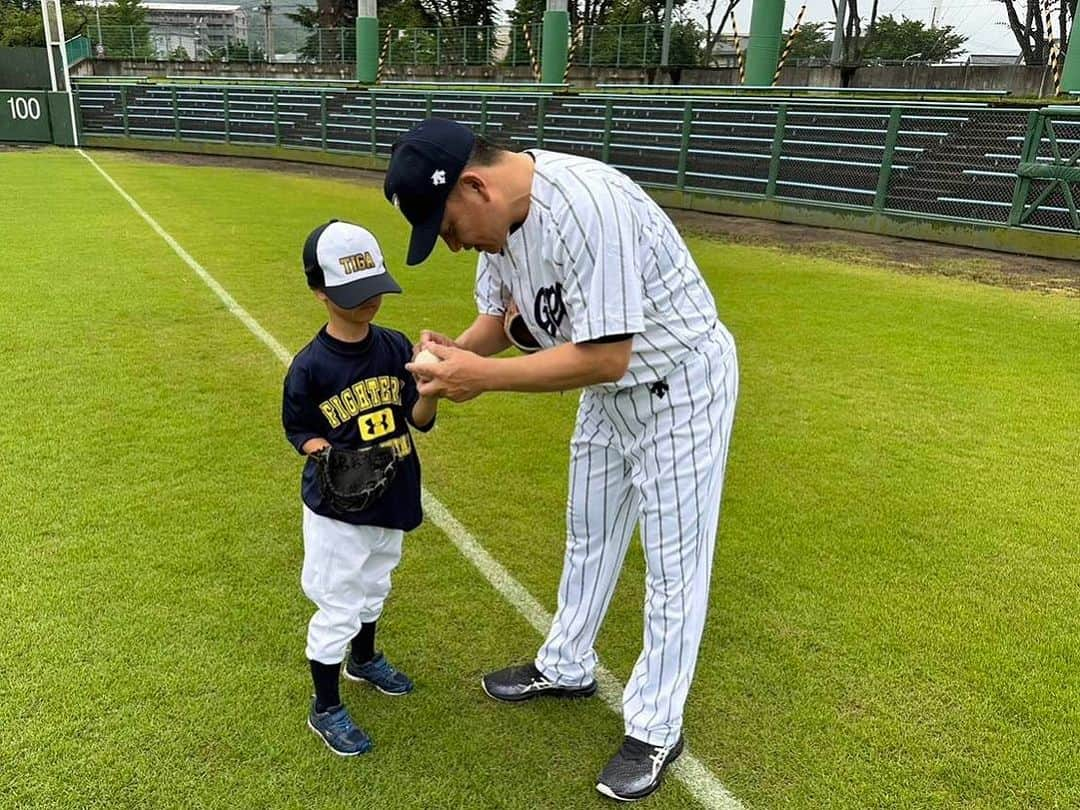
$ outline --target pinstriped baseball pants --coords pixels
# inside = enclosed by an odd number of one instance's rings
[[[623,693],[625,733],[653,745],[672,745],[681,734],[683,710],[694,673],[705,618],[725,468],[737,397],[738,373],[734,340],[721,325],[710,339],[666,376],[667,390],[662,398],[645,384],[612,392],[589,390],[583,392],[572,442],[567,520],[567,544],[556,613],[547,638],[537,655],[536,666],[545,676],[562,685],[577,686],[590,682],[598,659],[593,645],[615,586],[635,525],[639,524],[646,563],[643,648]]]

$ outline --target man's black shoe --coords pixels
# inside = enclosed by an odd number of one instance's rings
[[[486,694],[493,699],[508,702],[519,702],[542,696],[548,696],[568,698],[593,696],[598,688],[595,680],[581,687],[571,687],[561,686],[549,680],[531,663],[526,665],[509,667],[486,675],[482,678],[482,686]]]
[[[601,794],[620,801],[629,802],[645,798],[660,787],[665,769],[681,754],[683,747],[682,737],[673,745],[664,747],[652,745],[626,735],[620,751],[606,764],[595,787]]]

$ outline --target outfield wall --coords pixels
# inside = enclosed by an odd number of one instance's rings
[[[1053,73],[1047,66],[1006,65],[932,65],[911,64],[860,68],[853,75],[850,86],[856,88],[933,89],[965,91],[1002,91],[1018,98],[1041,98],[1053,94]],[[232,75],[238,78],[316,78],[347,79],[355,76],[353,63],[267,63],[238,60],[230,62],[169,62],[114,60],[89,60],[80,66],[81,76],[163,78],[170,76]],[[572,64],[567,74],[570,85],[587,88],[603,83],[680,84],[690,86],[731,86],[739,84],[738,68],[676,68],[669,70],[655,68],[594,66]],[[384,78],[407,80],[440,80],[453,79],[469,81],[528,82],[535,78],[530,66],[474,65],[420,65],[387,66]],[[778,85],[785,86],[836,88],[844,85],[838,68],[789,65],[782,69]]]
[[[123,146],[271,157],[380,168],[398,135],[429,114],[453,117],[514,148],[537,145],[600,159],[618,167],[669,205],[1065,258],[1080,256],[1077,174],[1066,158],[1080,147],[1080,117],[1073,108],[1001,109],[982,103],[889,102],[870,99],[783,98],[586,93],[571,95],[503,90],[487,92],[360,89],[353,86],[218,84],[80,83],[78,93],[85,143],[97,146]]]

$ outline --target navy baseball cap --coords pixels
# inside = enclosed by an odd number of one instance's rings
[[[447,199],[457,182],[470,157],[475,141],[475,135],[468,127],[448,119],[430,118],[421,122],[401,137],[394,145],[384,184],[385,197],[399,209],[413,227],[406,261],[409,266],[419,264],[429,256],[440,234]]]
[[[331,220],[312,231],[306,239],[303,250],[303,263],[308,285],[314,289],[322,289],[333,303],[344,309],[352,309],[378,295],[403,291],[388,272],[379,244],[369,231],[356,225],[336,220]]]

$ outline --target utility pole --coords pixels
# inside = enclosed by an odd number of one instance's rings
[[[104,55],[104,48],[102,34],[98,0],[94,2],[98,40],[98,45],[96,50],[99,57]]]
[[[671,19],[673,0],[666,0],[663,25],[663,31],[661,61],[661,66],[666,68],[669,64],[670,41],[671,35]]]
[[[266,0],[260,7],[264,13],[265,28],[264,39],[266,49],[266,53],[265,57],[268,62],[274,62],[274,56],[273,30],[272,21],[272,4],[271,0]]]

